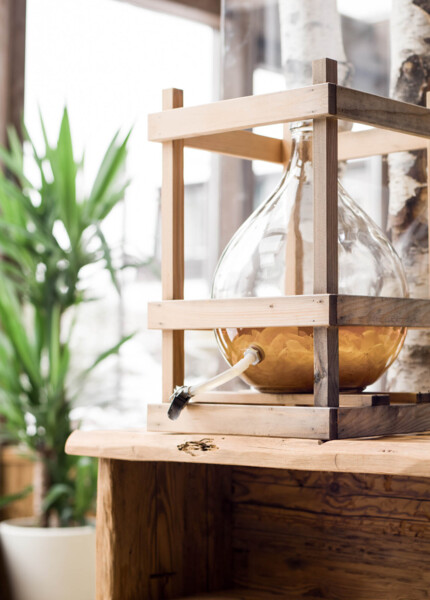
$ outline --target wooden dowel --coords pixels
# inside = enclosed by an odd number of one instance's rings
[[[163,143],[163,164],[161,206],[162,236],[162,294],[163,300],[182,299],[184,286],[184,191],[183,168],[183,140],[177,140]],[[165,330],[162,335],[162,396],[163,402],[168,402],[175,386],[183,384],[184,376],[184,331]],[[176,89],[168,89],[163,91],[163,111],[183,106],[183,91]]]
[[[337,120],[332,118],[318,118],[313,120],[314,133],[313,138],[314,212],[314,294],[329,293],[337,294],[338,290],[338,191],[337,187],[338,153],[338,129]],[[314,332],[314,406],[339,406],[338,328],[334,327],[315,327]],[[337,63],[329,58],[313,62],[313,80],[315,84],[325,82],[337,83]]]

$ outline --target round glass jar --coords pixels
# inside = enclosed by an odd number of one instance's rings
[[[313,237],[312,126],[299,124],[292,128],[293,147],[291,161],[278,187],[270,198],[251,215],[235,234],[221,256],[214,276],[212,296],[218,299],[313,294]],[[380,229],[350,197],[339,183],[338,206],[339,294],[403,297],[407,296],[406,280],[401,262],[390,242]],[[221,352],[230,365],[238,362],[249,345],[256,344],[263,349],[265,357],[261,363],[248,369],[242,377],[248,383],[259,391],[273,393],[313,392],[313,329],[309,327],[268,327],[259,329],[241,328],[218,329],[215,333]],[[360,391],[377,380],[393,362],[401,348],[407,331],[401,327],[354,327],[339,327],[339,352],[340,390],[346,392]]]

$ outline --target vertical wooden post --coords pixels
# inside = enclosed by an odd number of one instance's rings
[[[157,545],[156,530],[157,526],[156,495],[157,484],[156,463],[100,459],[99,463],[97,499],[96,556],[96,600],[132,600],[138,598],[159,598],[156,592],[158,581],[150,576],[157,572]]]
[[[430,139],[427,144],[427,208],[428,230],[428,248],[430,254]],[[430,255],[429,253],[428,268],[428,275],[429,279],[428,284],[428,293],[430,298]],[[430,108],[430,92],[426,92],[426,104],[427,108]]]
[[[338,188],[337,184],[338,170],[338,133],[337,118],[319,118],[313,120],[314,227],[314,294],[338,293]],[[315,327],[314,332],[314,405],[319,406],[339,406],[339,378],[338,327]],[[313,84],[326,82],[337,83],[337,62],[330,59],[322,59],[313,62]],[[333,87],[333,95],[337,92]]]
[[[176,140],[163,143],[163,172],[161,202],[162,240],[162,292],[163,300],[183,299],[184,279],[184,190],[183,167],[183,140]],[[183,384],[184,376],[184,331],[163,331],[162,346],[162,370],[163,374],[162,395],[163,402],[167,402],[175,386]],[[163,111],[183,106],[183,91],[178,89],[168,89],[163,91]]]
[[[4,145],[7,141],[7,127],[13,125],[20,133],[24,107],[25,52],[26,6],[26,0],[1,0],[0,5],[0,143]]]
[[[208,592],[232,587],[232,471],[230,467],[222,465],[190,464],[101,459],[99,465],[97,511],[96,600],[158,600],[194,596],[201,598]]]

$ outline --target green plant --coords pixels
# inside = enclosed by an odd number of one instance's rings
[[[70,341],[75,319],[63,317],[87,299],[82,280],[82,270],[95,262],[109,270],[114,286],[119,288],[110,250],[101,229],[102,222],[122,199],[127,185],[123,175],[128,135],[120,141],[118,133],[113,139],[102,161],[90,193],[83,198],[78,192],[77,181],[83,169],[83,160],[75,161],[68,114],[65,108],[56,144],[50,146],[42,118],[41,122],[44,139],[44,152],[38,152],[26,130],[24,136],[25,160],[33,163],[34,179],[26,175],[31,169],[24,169],[24,153],[16,131],[9,130],[9,149],[0,148],[0,156],[7,174],[0,173],[0,385],[0,415],[4,416],[0,429],[2,437],[26,446],[36,462],[37,481],[34,486],[41,525],[59,524],[64,526],[82,523],[94,500],[97,468],[92,460],[65,455],[64,445],[73,428],[70,417],[72,402],[69,383]],[[96,366],[111,354],[116,353],[130,335],[105,351],[80,376],[80,384]]]

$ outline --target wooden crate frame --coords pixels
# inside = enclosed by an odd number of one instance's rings
[[[430,404],[426,394],[413,403],[396,403],[396,397],[369,395],[373,400],[357,400],[356,405],[343,406],[339,392],[338,328],[343,325],[400,326],[419,328],[430,328],[430,300],[422,299],[355,296],[338,294],[338,161],[408,150],[427,149],[430,136],[430,109],[337,85],[337,63],[329,58],[313,62],[313,86],[288,91],[233,99],[194,107],[184,107],[182,90],[172,89],[163,91],[163,112],[148,116],[149,139],[163,144],[162,219],[162,302],[150,303],[148,309],[148,327],[162,330],[163,404],[168,401],[174,387],[184,383],[184,330],[211,329],[230,327],[309,326],[314,327],[314,383],[313,406],[295,406],[289,395],[270,401],[270,395],[261,393],[259,405],[254,398],[251,402],[237,401],[237,395],[213,392],[186,407],[179,421],[169,422],[165,405],[150,405],[148,409],[148,430],[190,433],[235,434],[331,439],[406,433],[430,430]],[[290,153],[288,142],[256,134],[245,129],[277,123],[286,123],[303,120],[313,120],[314,224],[314,294],[309,296],[187,301],[183,299],[184,269],[184,203],[183,152],[185,146],[253,160],[287,163]],[[366,131],[337,133],[339,119],[375,126]]]

